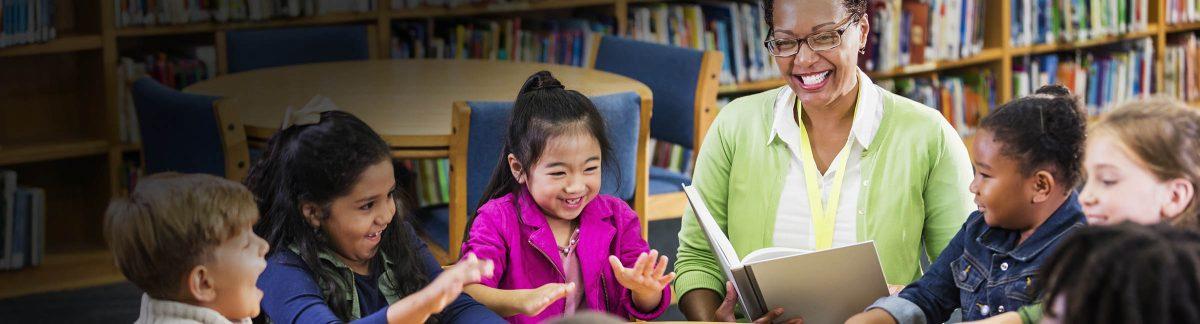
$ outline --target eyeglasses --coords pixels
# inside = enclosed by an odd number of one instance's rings
[[[812,51],[823,51],[835,48],[840,45],[842,37],[841,37],[851,24],[849,24],[856,15],[850,15],[837,24],[838,28],[831,30],[818,31],[802,38],[774,38],[764,41],[764,44],[770,54],[776,57],[787,57],[795,55],[798,53],[802,44],[807,44]]]

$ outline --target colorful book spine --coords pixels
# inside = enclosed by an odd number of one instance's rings
[[[159,0],[155,1],[137,0],[113,0],[114,9],[118,16],[115,23],[119,27],[169,25],[211,22],[230,22],[293,18],[345,13],[362,13],[374,11],[377,2],[386,0],[207,0],[203,1],[187,0]]]
[[[997,103],[997,80],[990,70],[980,69],[971,71],[942,76],[929,76],[883,80],[877,83],[885,89],[933,108],[939,110],[951,125],[962,135],[970,135],[976,131],[981,120]]]
[[[1146,30],[1149,26],[1150,9],[1149,4],[1150,0],[1013,0],[1010,40],[1014,46],[1023,46],[1085,41],[1092,39],[1121,35]],[[1181,7],[1176,10],[1171,9],[1175,0],[1167,0],[1168,23],[1179,23],[1193,21],[1186,19],[1188,11]]]
[[[673,3],[638,4],[629,8],[625,37],[643,41],[702,50],[713,50],[722,52],[725,59],[719,79],[721,84],[731,84],[767,80],[780,77],[778,70],[774,67],[773,57],[768,54],[761,43],[766,37],[767,29],[762,20],[761,1],[744,2],[724,1],[702,1],[696,4]]]
[[[443,22],[431,20],[398,22],[393,24],[392,57],[399,59],[425,58],[462,59],[480,59],[548,63],[582,66],[589,62],[597,44],[593,41],[595,35],[612,35],[616,29],[611,19],[581,19],[533,20],[517,18],[498,20],[478,20]]]
[[[1191,102],[1200,100],[1200,42],[1196,33],[1188,33],[1179,35],[1173,35],[1169,40],[1164,50],[1164,67],[1162,91],[1169,96]]]
[[[1,0],[0,5],[0,48],[20,45],[47,42],[57,38],[57,30],[55,26],[55,12],[56,6],[54,0]]]
[[[1053,54],[1024,58],[1013,64],[1013,85],[1014,97],[1027,96],[1043,85],[1052,84],[1062,84],[1084,99],[1087,113],[1092,116],[1097,116],[1112,109],[1115,105],[1132,100],[1146,98],[1157,91],[1154,82],[1154,44],[1152,39],[1146,38],[1121,44],[1121,48],[1062,54]],[[1181,89],[1180,85],[1187,86],[1187,83],[1173,82],[1178,74],[1171,67],[1180,47],[1168,47],[1164,56],[1164,91],[1170,93]]]

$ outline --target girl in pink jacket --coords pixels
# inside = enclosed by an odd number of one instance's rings
[[[484,193],[483,203],[473,220],[461,252],[493,261],[495,268],[493,277],[463,289],[469,295],[514,323],[535,323],[585,310],[601,311],[627,318],[651,320],[662,314],[670,303],[670,283],[676,274],[664,274],[668,259],[651,250],[641,236],[638,217],[625,202],[615,197],[600,194],[602,164],[612,156],[602,117],[589,99],[574,90],[567,90],[545,70],[532,75],[522,88],[515,103],[502,156]]]

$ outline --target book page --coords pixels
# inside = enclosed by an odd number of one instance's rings
[[[774,259],[791,256],[805,254],[811,252],[805,250],[783,247],[768,247],[754,251],[747,255],[743,260],[743,264],[747,264]]]

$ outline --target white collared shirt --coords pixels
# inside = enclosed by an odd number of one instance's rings
[[[856,243],[856,221],[859,213],[858,204],[860,190],[869,185],[861,174],[861,158],[864,151],[870,144],[879,129],[883,115],[883,104],[878,89],[867,75],[859,70],[859,92],[849,137],[846,141],[852,141],[848,156],[839,153],[819,181],[822,199],[826,203],[837,172],[845,172],[835,219],[835,227],[832,247],[839,247]],[[774,107],[774,120],[769,141],[782,140],[791,152],[790,166],[781,194],[777,211],[773,240],[774,246],[794,248],[810,251],[815,250],[815,239],[811,212],[801,155],[810,148],[802,148],[800,142],[800,129],[793,116],[796,105],[796,96],[789,86],[784,86],[777,96]],[[847,159],[844,170],[837,169],[840,160]]]

